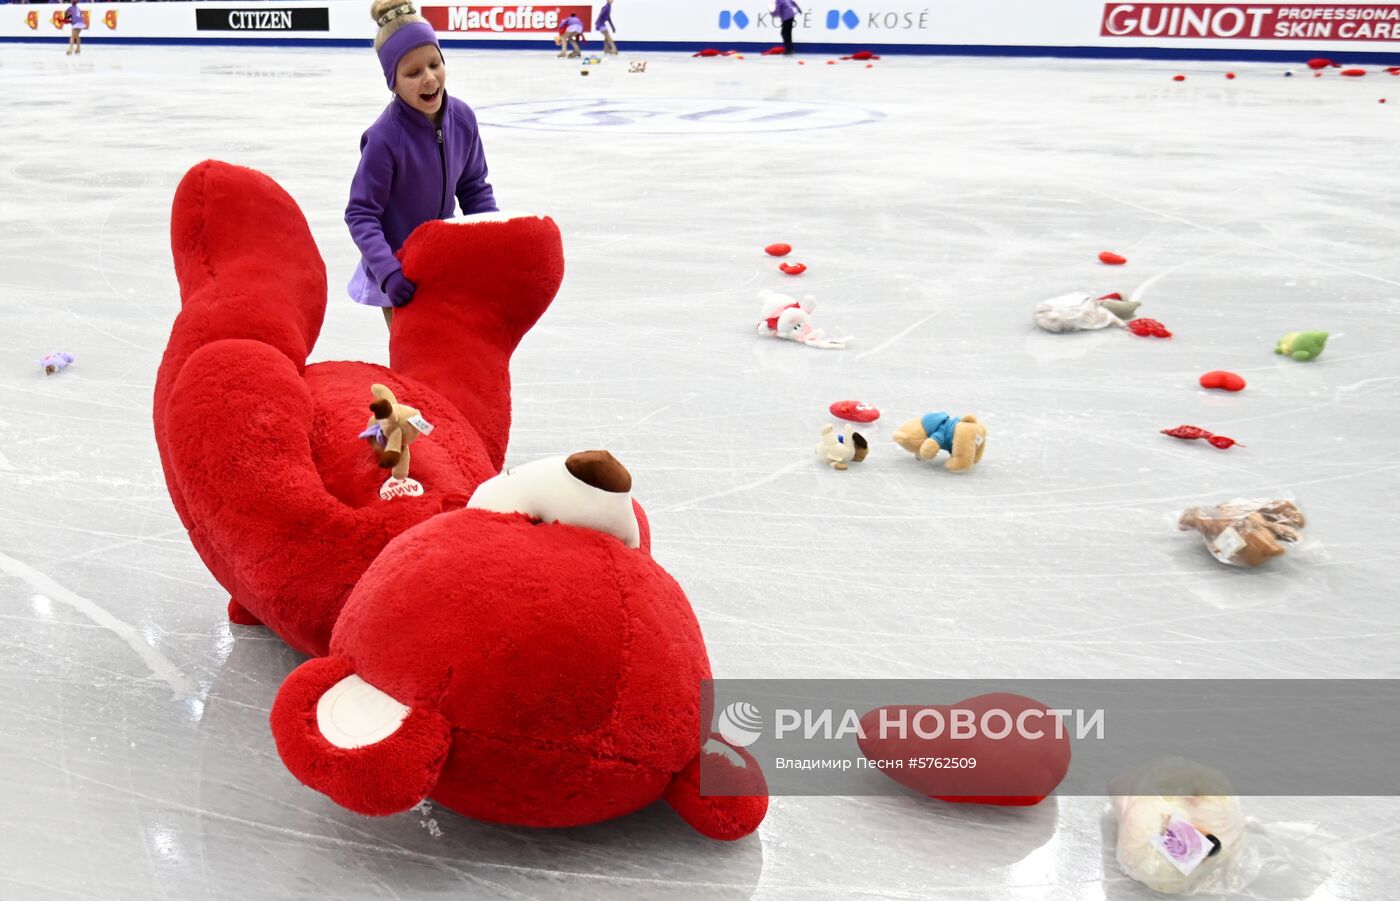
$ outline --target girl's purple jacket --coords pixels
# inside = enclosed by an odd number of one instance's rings
[[[387,278],[401,268],[395,254],[413,230],[427,221],[454,217],[454,196],[464,215],[497,210],[475,115],[463,101],[445,95],[443,112],[438,126],[397,96],[361,138],[361,161],[352,182],[345,220],[362,257],[361,267],[381,295]],[[355,297],[362,302],[387,305],[369,297]]]

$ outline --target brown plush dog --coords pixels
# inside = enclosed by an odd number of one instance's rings
[[[944,413],[931,413],[919,418],[906,421],[895,430],[892,437],[895,442],[922,461],[932,460],[942,450],[949,450],[950,457],[944,468],[951,472],[965,472],[981,461],[986,447],[987,432],[974,415],[969,414],[956,418]]]
[[[417,409],[398,403],[392,391],[382,384],[373,384],[370,390],[374,399],[369,406],[371,413],[367,431],[377,425],[382,435],[382,442],[375,437],[368,439],[379,459],[380,468],[391,469],[393,478],[401,480],[408,478],[410,463],[410,446],[420,435],[432,431]]]

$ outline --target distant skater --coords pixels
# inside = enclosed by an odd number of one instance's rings
[[[609,0],[602,7],[596,20],[594,30],[600,32],[603,38],[605,55],[618,55],[618,49],[613,37],[615,29],[611,15],[613,3]]]
[[[86,16],[83,11],[79,8],[77,0],[73,0],[65,12],[65,16],[71,24],[71,33],[66,55],[81,54],[81,39],[82,31],[86,29],[88,24]]]
[[[772,11],[775,19],[779,20],[781,24],[781,31],[785,55],[791,55],[795,53],[795,47],[792,36],[796,15],[804,12],[794,0],[776,0]]]

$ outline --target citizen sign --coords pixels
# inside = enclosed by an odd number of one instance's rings
[[[327,8],[297,8],[266,9],[196,9],[196,29],[200,31],[248,31],[263,32],[310,31],[329,31],[329,16]]]

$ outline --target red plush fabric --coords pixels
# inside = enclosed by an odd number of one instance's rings
[[[177,190],[171,234],[183,302],[159,373],[155,402],[156,435],[171,494],[199,554],[231,595],[229,617],[240,624],[264,623],[296,649],[318,656],[289,676],[272,709],[272,728],[282,760],[299,779],[352,810],[380,815],[408,809],[427,795],[468,815],[503,823],[552,826],[602,821],[676,794],[675,808],[704,833],[732,839],[756,829],[767,800],[692,802],[683,787],[700,754],[700,683],[711,674],[698,624],[681,588],[651,557],[649,524],[637,504],[641,548],[634,550],[600,531],[463,508],[475,487],[500,469],[510,428],[509,361],[514,348],[553,299],[564,273],[559,231],[548,218],[462,224],[429,222],[411,234],[401,254],[406,275],[419,286],[414,302],[396,312],[390,343],[391,369],[355,361],[305,365],[327,302],[324,267],[297,205],[269,178],[251,170],[208,161],[193,168]],[[386,475],[359,434],[367,422],[370,384],[383,383],[436,427],[413,444],[411,475],[424,484],[425,496],[381,501],[377,492]],[[411,709],[397,729],[379,741],[353,750],[335,746],[320,733],[316,707],[327,690],[352,673]]]
[[[951,707],[973,712],[979,723],[987,710],[1006,711],[1013,725],[1024,711],[1048,711],[1047,706],[1024,696],[1007,693],[990,693],[961,701],[954,705],[890,706],[869,712],[860,720],[864,737],[858,740],[863,754],[872,761],[906,760],[904,768],[882,767],[880,771],[899,783],[922,794],[948,802],[1016,806],[1037,805],[1055,789],[1068,771],[1071,751],[1067,730],[1056,734],[1051,713],[1026,719],[1026,732],[1041,732],[1043,737],[1031,738],[1014,729],[1005,738],[995,739],[980,733],[972,738],[953,738],[951,726],[936,737],[924,738],[914,728],[914,716],[921,710],[932,709],[943,713],[946,721]],[[906,761],[920,758],[973,758],[978,762],[974,768],[909,768]],[[898,722],[901,710],[906,714],[908,726],[902,735],[894,728],[880,735],[881,711],[889,723]],[[938,731],[932,720],[924,720],[924,732]],[[1004,729],[999,717],[989,726],[994,733]]]

